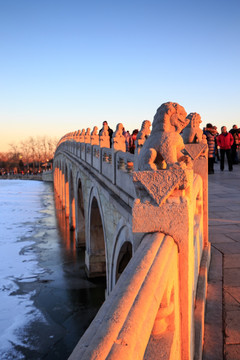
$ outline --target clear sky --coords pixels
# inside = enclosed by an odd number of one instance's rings
[[[105,119],[115,131],[116,124],[122,122],[127,129],[139,128],[144,119],[152,120],[157,108],[164,102],[169,101],[177,102],[184,107],[187,113],[197,112],[201,115],[203,127],[208,121],[219,127],[224,124],[230,129],[235,122],[240,128],[239,96],[240,91],[240,0],[165,0],[84,0],[0,0],[0,151],[6,151],[9,144],[26,139],[30,136],[40,136],[44,135],[60,137],[68,132],[96,125],[100,128]]]

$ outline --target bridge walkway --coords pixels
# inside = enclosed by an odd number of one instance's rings
[[[212,247],[212,256],[210,268],[206,307],[205,330],[203,357],[204,360],[240,360],[240,165],[234,165],[233,171],[229,173],[227,165],[222,173],[219,163],[214,165],[215,171],[214,175],[209,175],[209,237]]]

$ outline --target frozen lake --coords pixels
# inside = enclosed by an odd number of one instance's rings
[[[75,248],[74,233],[69,231],[68,223],[65,219],[63,212],[54,199],[52,184],[38,181],[6,180],[0,180],[0,359],[50,359],[67,359],[80,337],[88,326],[104,299],[105,280],[88,280],[84,271],[84,250]]]

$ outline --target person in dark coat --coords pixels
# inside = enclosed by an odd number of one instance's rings
[[[216,129],[214,129],[211,123],[207,123],[206,127],[203,132],[207,139],[208,149],[208,174],[214,174],[214,170],[215,152],[215,145]]]
[[[135,147],[135,142],[137,137],[138,131],[138,129],[134,129],[136,130],[133,130],[132,134],[129,140],[129,149],[130,153],[133,153],[134,155]]]
[[[238,155],[237,151],[239,146],[240,138],[240,129],[238,129],[237,125],[233,125],[232,129],[229,132],[232,134],[234,142],[231,148],[232,162],[234,164],[238,164]]]

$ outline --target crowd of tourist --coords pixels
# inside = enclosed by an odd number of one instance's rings
[[[208,146],[208,174],[214,174],[214,164],[220,161],[220,170],[223,171],[224,170],[225,156],[226,155],[227,162],[229,171],[233,171],[233,165],[239,163],[238,154],[238,150],[240,150],[240,128],[236,127],[238,126],[234,124],[232,128],[228,133],[226,125],[221,127],[221,133],[219,134],[216,126],[214,126],[209,122],[203,130],[203,133],[206,137],[207,142]],[[122,134],[125,138],[126,150],[127,152],[134,153],[135,149],[135,145],[137,137],[139,130],[134,128],[132,134],[127,130],[123,127]],[[107,121],[104,121],[103,124],[108,126],[108,131],[110,139],[110,144],[112,144],[113,131],[108,125]]]
[[[131,135],[130,132],[123,127],[122,132],[122,133],[125,138],[126,151],[131,152],[129,153],[134,153],[135,149],[135,142],[137,138],[137,135],[139,131],[138,129],[134,129]],[[110,139],[110,143],[112,146],[112,141],[113,131],[109,126],[106,120],[103,123],[103,126],[106,125],[108,126],[108,131]],[[103,129],[103,128],[99,131],[100,134]]]
[[[212,125],[213,124],[208,123],[204,129],[203,133],[206,137],[208,145],[208,173],[213,175],[214,171],[214,163],[220,162],[220,170],[223,171],[224,169],[225,155],[226,155],[228,167],[228,170],[231,171],[233,170],[233,165],[239,163],[238,154],[238,150],[240,143],[240,129],[234,124],[232,128],[228,133],[226,125],[221,127],[221,134],[218,134],[217,127]]]

